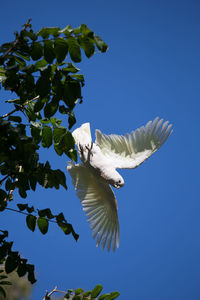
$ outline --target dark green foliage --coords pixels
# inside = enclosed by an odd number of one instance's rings
[[[46,234],[48,230],[49,223],[47,218],[43,217],[39,217],[37,220],[37,224],[39,229],[42,234]]]
[[[28,274],[28,279],[32,284],[36,282],[35,276],[34,273],[34,266],[30,264],[28,264],[26,259],[22,258],[21,257],[17,251],[13,251],[12,248],[13,242],[7,242],[6,239],[8,236],[8,232],[6,231],[0,231],[1,232],[0,237],[0,259],[1,263],[5,262],[4,263],[5,272],[8,274],[16,270],[17,272],[20,277],[26,275],[24,274]],[[2,268],[0,271],[0,294],[6,297],[6,295],[2,285],[9,285],[11,284],[8,280],[4,280],[8,277],[5,275],[1,275],[4,271]]]
[[[59,27],[51,27],[43,28],[37,32],[33,31],[29,20],[20,32],[15,32],[15,41],[0,45],[0,87],[13,93],[16,98],[6,101],[11,107],[8,112],[0,117],[0,173],[2,177],[0,181],[0,213],[6,209],[15,210],[8,206],[13,199],[13,191],[17,190],[21,198],[27,198],[30,190],[36,191],[38,184],[45,188],[53,188],[58,189],[62,186],[67,189],[65,173],[59,169],[53,170],[49,162],[41,163],[39,159],[39,153],[40,147],[47,148],[53,146],[58,156],[65,155],[77,162],[77,153],[75,149],[75,142],[70,131],[76,121],[73,109],[78,103],[82,103],[82,88],[84,84],[84,76],[79,73],[80,69],[72,63],[80,63],[83,56],[90,58],[96,51],[105,52],[108,47],[97,35],[84,24],[74,30],[70,25],[61,30]],[[38,210],[28,204],[20,203],[16,205],[20,213],[26,215],[26,225],[33,232],[38,228],[42,234],[47,234],[49,227],[49,223],[56,223],[65,235],[72,234],[76,242],[79,236],[74,230],[71,224],[67,222],[62,212],[54,216],[49,208]],[[1,231],[0,238],[0,262],[4,264],[6,273],[10,273],[16,270],[19,277],[28,274],[28,280],[33,284],[36,280],[34,274],[34,266],[27,263],[27,259],[22,259],[17,251],[12,250],[13,242],[6,242],[8,231]],[[102,289],[99,284],[91,291],[85,292],[81,289],[76,289],[74,293],[69,289],[64,298],[73,297],[74,300],[83,299],[91,299],[98,296]],[[1,275],[0,269],[0,294],[6,298],[5,291],[2,286],[10,284],[6,275]],[[61,120],[56,117],[60,114],[67,117],[68,123],[63,125]],[[115,294],[111,293],[100,299],[113,299]],[[47,294],[46,299],[51,299]]]
[[[92,300],[90,299],[99,300],[111,300],[115,299],[120,295],[119,292],[115,292],[103,294],[100,297],[99,295],[101,292],[103,288],[101,285],[96,285],[91,293],[91,291],[84,291],[83,289],[79,288],[75,290],[68,289],[64,297],[64,299],[79,300]],[[45,299],[47,300],[52,299],[51,296],[54,292],[59,292],[56,287],[54,290],[49,293],[48,292],[44,298]]]
[[[42,234],[46,234],[48,231],[49,222],[57,223],[58,225],[66,235],[71,234],[72,234],[75,240],[77,241],[79,237],[79,236],[74,230],[71,224],[67,222],[67,221],[64,216],[63,213],[61,213],[57,215],[53,215],[50,209],[48,208],[36,211],[33,206],[29,207],[28,204],[17,204],[17,205],[19,209],[23,214],[27,215],[26,220],[27,227],[32,231],[34,232],[37,225]],[[34,215],[31,214],[34,213]],[[56,170],[59,171],[61,170]]]

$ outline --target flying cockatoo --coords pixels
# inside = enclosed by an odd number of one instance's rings
[[[81,202],[91,227],[93,234],[93,238],[96,238],[96,246],[102,245],[103,250],[106,245],[108,252],[112,246],[113,252],[119,245],[119,224],[117,210],[117,203],[114,192],[111,187],[112,186],[118,189],[124,185],[124,180],[120,174],[115,170],[122,168],[133,169],[137,167],[158,150],[167,139],[172,132],[171,127],[168,121],[163,123],[163,119],[157,117],[153,121],[149,121],[146,125],[139,128],[124,136],[115,134],[107,135],[103,134],[100,130],[96,130],[96,140],[93,144],[90,130],[90,124],[86,123],[72,133],[76,143],[82,164],[74,164],[69,162],[67,168],[72,179],[77,195]]]

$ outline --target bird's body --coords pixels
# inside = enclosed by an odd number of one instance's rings
[[[115,170],[119,168],[135,168],[143,162],[155,152],[166,140],[172,131],[168,122],[163,123],[163,119],[156,118],[153,122],[151,121],[144,126],[124,136],[114,135],[105,135],[96,129],[96,140],[94,144],[92,141],[89,123],[86,123],[72,133],[76,143],[82,164],[75,164],[69,163],[67,168],[71,176],[76,191],[85,211],[93,233],[93,238],[97,237],[96,245],[101,244],[103,249],[106,244],[109,251],[112,245],[113,250],[119,246],[119,225],[117,211],[117,202],[114,194],[110,186],[111,185],[116,188],[120,188],[125,184],[122,176]]]

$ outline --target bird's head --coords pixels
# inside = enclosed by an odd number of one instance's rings
[[[124,181],[122,177],[115,169],[112,168],[108,168],[103,170],[105,171],[101,173],[101,175],[106,181],[108,183],[113,186],[113,187],[118,188],[122,187],[124,185]]]
[[[112,176],[112,180],[111,185],[116,188],[118,189],[119,188],[123,186],[124,186],[124,180],[120,174],[115,170],[114,174]]]
[[[118,189],[119,188],[124,186],[124,181],[122,177],[120,176],[121,177],[117,179],[113,184],[114,187]]]

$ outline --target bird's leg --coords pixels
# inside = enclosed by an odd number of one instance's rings
[[[91,141],[91,145],[89,147],[89,144],[85,146],[88,151],[88,154],[91,154],[93,157],[93,154],[91,150],[92,150],[93,146],[93,141]]]
[[[78,149],[81,155],[83,155],[83,147],[79,142],[78,147]]]
[[[78,147],[79,149],[81,159],[83,162],[84,163],[88,162],[90,161],[90,157],[93,156],[92,150],[93,146],[93,142],[91,142],[91,145],[87,144],[89,145],[84,145],[84,146],[79,143]]]
[[[87,159],[89,163],[90,160],[90,156],[93,156],[92,150],[93,146],[93,141],[91,141],[91,145],[89,145],[89,144],[85,146],[88,151]]]

